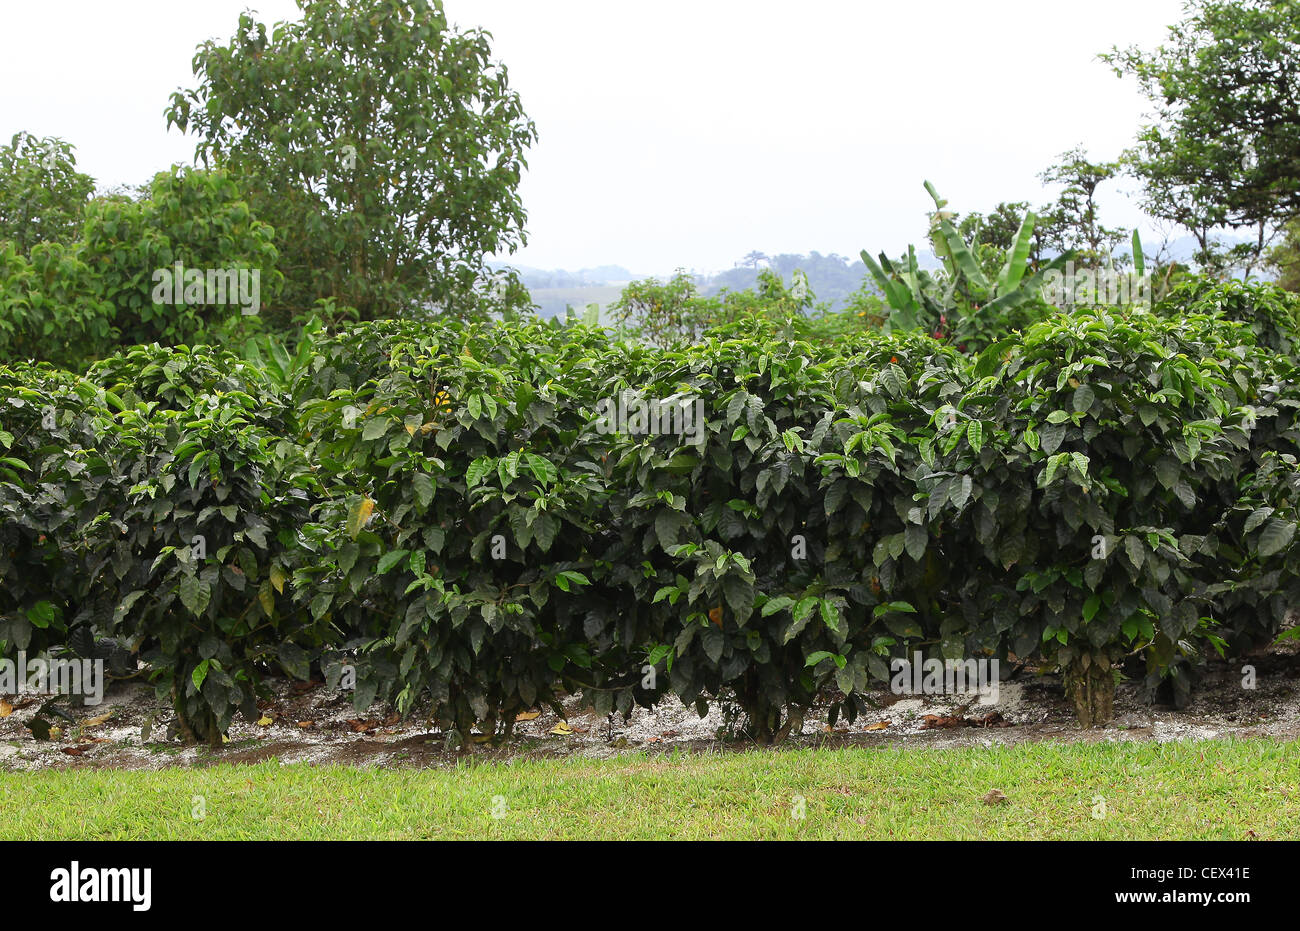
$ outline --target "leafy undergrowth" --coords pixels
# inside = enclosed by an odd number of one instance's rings
[[[275,764],[150,772],[71,770],[36,773],[0,780],[0,838],[9,839],[534,839],[850,839],[1270,839],[1300,837],[1300,755],[1294,742],[1232,740],[1166,744],[1042,743],[974,750],[765,750],[719,755],[623,755],[605,760],[516,760],[509,765],[465,763],[448,770],[361,769]]]

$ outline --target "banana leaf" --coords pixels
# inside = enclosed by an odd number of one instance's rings
[[[998,277],[996,288],[996,296],[1001,296],[1016,290],[1027,269],[1027,262],[1037,218],[1032,211],[1028,211],[1018,231],[1012,248]]]

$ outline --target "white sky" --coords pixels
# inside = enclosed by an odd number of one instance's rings
[[[1047,201],[1036,175],[1065,149],[1083,142],[1094,159],[1114,158],[1133,138],[1144,107],[1132,81],[1119,79],[1094,56],[1114,44],[1152,46],[1181,15],[1180,0],[1095,0],[1083,5],[1040,0],[803,0],[799,3],[740,0],[445,0],[450,17],[457,25],[487,27],[540,134],[522,189],[531,241],[511,261],[549,269],[621,264],[638,273],[726,269],[750,251],[856,255],[861,248],[896,253],[922,238],[929,199],[921,183],[930,179],[955,210],[987,210],[1001,200]],[[165,127],[163,112],[173,89],[192,86],[191,59],[199,41],[230,38],[241,10],[251,7],[268,23],[298,15],[291,0],[0,0],[0,139],[22,130],[65,138],[76,146],[80,166],[105,186],[141,182],[171,163],[193,158],[193,140]],[[1128,227],[1140,219],[1131,201],[1119,192],[1105,199],[1104,223]]]

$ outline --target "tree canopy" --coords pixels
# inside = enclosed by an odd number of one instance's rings
[[[168,123],[200,136],[195,156],[206,164],[218,164],[240,179],[254,212],[274,227],[286,277],[285,304],[303,312],[329,297],[356,308],[363,319],[384,316],[411,304],[433,304],[465,310],[478,306],[475,289],[488,275],[483,256],[513,251],[524,242],[525,212],[517,192],[527,149],[537,137],[503,66],[491,59],[490,34],[478,29],[459,31],[449,26],[440,0],[299,0],[302,22],[280,23],[270,31],[246,12],[228,43],[205,42],[193,60],[198,87],[172,94]]]

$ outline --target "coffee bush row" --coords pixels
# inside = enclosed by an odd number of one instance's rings
[[[382,321],[305,337],[296,356],[267,367],[220,349],[135,347],[74,376],[44,365],[0,368],[0,631],[5,651],[86,650],[108,637],[134,653],[192,738],[218,742],[239,709],[250,714],[271,670],[353,687],[359,709],[379,700],[427,716],[451,734],[507,735],[519,711],[577,695],[602,714],[670,700],[733,704],[756,739],[780,739],[819,701],[852,720],[898,656],[984,657],[1058,664],[1084,723],[1105,721],[1120,670],[1187,692],[1205,656],[1239,654],[1276,637],[1297,593],[1297,404],[1291,358],[1276,334],[1223,312],[1173,314],[1094,310],[1053,317],[967,358],[923,335],[862,335],[830,349],[801,342],[762,319],[711,333],[697,346],[663,349],[616,342],[599,329],[534,320],[494,324]],[[601,417],[638,409],[638,401],[680,402],[703,418],[644,431]]]

